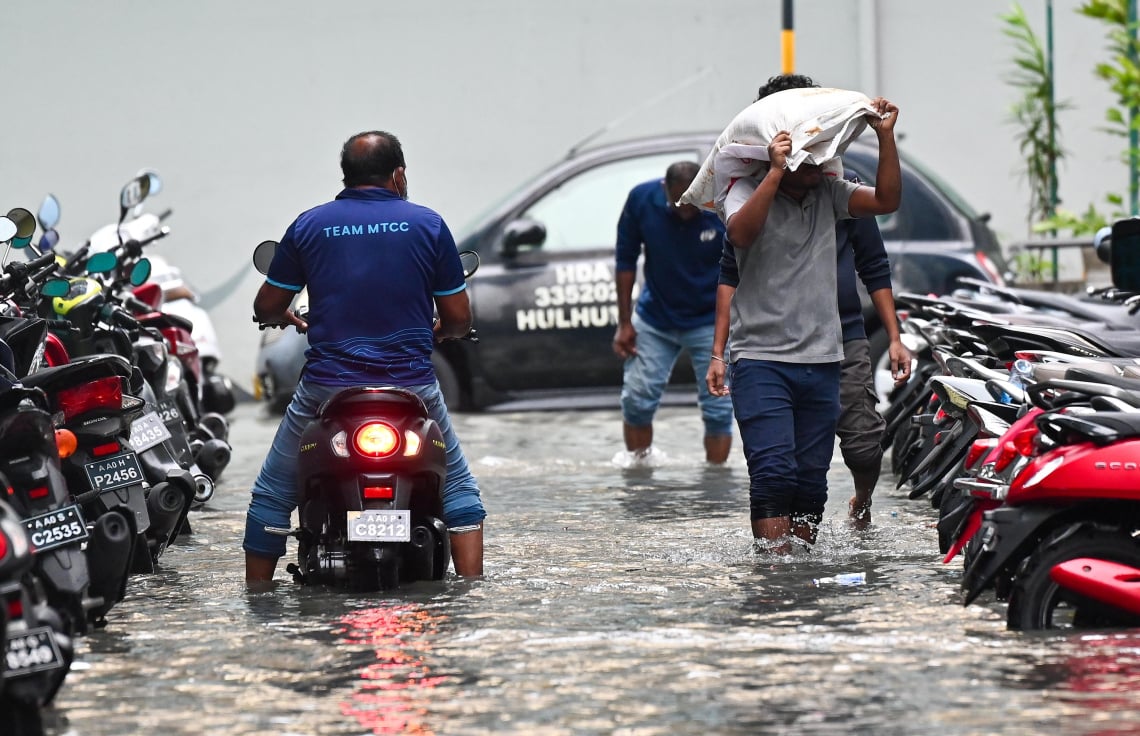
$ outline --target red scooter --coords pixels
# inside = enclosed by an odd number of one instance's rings
[[[1034,421],[1042,436],[1038,441],[1042,449],[1011,482],[1002,507],[986,512],[978,534],[980,548],[970,562],[963,579],[966,606],[992,586],[999,599],[1008,598],[1007,624],[1014,629],[1033,629],[1135,625],[1140,619],[1125,606],[1104,603],[1126,587],[1125,582],[1112,576],[1115,567],[1099,564],[1073,569],[1069,562],[1083,558],[1140,568],[1140,545],[1134,536],[1140,526],[1140,414],[1129,410],[1092,413],[1045,413]],[[1116,379],[1102,389],[1109,398],[1119,399],[1140,390],[1140,381]],[[1089,384],[1052,380],[1030,388],[1031,393],[1049,390],[1083,389]],[[1100,597],[1086,595],[1096,586]],[[1122,601],[1135,596],[1121,592]]]

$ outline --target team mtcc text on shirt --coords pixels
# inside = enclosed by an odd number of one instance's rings
[[[338,237],[348,235],[376,234],[383,232],[409,232],[409,224],[406,220],[399,222],[383,222],[364,225],[354,225],[332,226],[323,228],[326,237]]]

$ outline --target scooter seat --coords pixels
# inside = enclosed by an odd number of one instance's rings
[[[20,383],[25,386],[39,388],[51,395],[62,389],[102,378],[117,376],[129,379],[132,374],[132,366],[125,358],[112,354],[102,354],[86,357],[76,358],[66,364],[37,371],[21,378]]]
[[[1140,379],[1119,376],[1114,373],[1109,374],[1084,366],[1075,366],[1069,368],[1065,373],[1065,379],[1093,383],[1099,383],[1117,387],[1129,391],[1140,392]]]
[[[1140,413],[1124,412],[1099,412],[1094,414],[1075,416],[1056,415],[1052,416],[1047,414],[1038,419],[1038,426],[1044,430],[1042,423],[1051,423],[1100,445],[1108,444],[1128,439],[1140,438]]]
[[[337,413],[396,412],[427,417],[428,412],[421,398],[415,393],[407,389],[390,386],[360,386],[343,389],[325,401],[318,410],[318,418]]]

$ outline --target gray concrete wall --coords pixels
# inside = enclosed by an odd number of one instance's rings
[[[4,131],[0,139],[0,209],[35,206],[49,190],[62,199],[64,244],[75,244],[117,215],[117,191],[141,166],[158,168],[167,185],[152,209],[174,208],[173,235],[155,249],[179,264],[198,287],[209,292],[244,270],[246,277],[213,308],[230,374],[248,386],[258,334],[248,315],[260,277],[247,266],[251,248],[262,239],[278,237],[297,212],[332,197],[339,188],[338,152],[345,137],[362,129],[383,128],[397,133],[405,143],[413,199],[435,207],[456,229],[588,135],[613,123],[600,141],[675,130],[719,129],[753,98],[758,83],[780,70],[778,0],[724,0],[707,4],[677,0],[483,0],[302,2],[298,0],[198,0],[191,2],[8,0],[4,5]],[[1011,50],[996,16],[1009,6],[987,0],[800,0],[796,3],[797,67],[825,84],[888,96],[900,105],[904,150],[939,174],[979,210],[993,212],[995,227],[1007,241],[1023,238],[1026,189],[1017,174],[1017,154],[1006,119],[1013,94],[1003,81]],[[1056,2],[1059,94],[1074,104],[1061,123],[1070,158],[1061,174],[1064,204],[1078,209],[1128,185],[1118,141],[1097,130],[1112,96],[1091,71],[1104,54],[1103,29],[1075,14],[1076,0]],[[1044,0],[1026,0],[1023,5],[1043,29]]]

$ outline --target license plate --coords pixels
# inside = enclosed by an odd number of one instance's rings
[[[385,542],[410,542],[410,510],[396,510],[384,511],[366,510],[364,511],[347,511],[348,541]]]
[[[91,484],[92,489],[100,492],[134,485],[143,481],[143,475],[136,456],[132,451],[85,464],[84,467]]]
[[[181,413],[173,399],[166,399],[157,403],[156,410],[163,423],[181,422],[182,418]]]
[[[170,432],[158,414],[152,411],[132,422],[129,444],[136,453],[145,451],[172,437]]]
[[[33,553],[39,553],[75,542],[79,542],[88,538],[88,531],[78,505],[73,505],[23,520],[23,524],[28,532]]]
[[[40,627],[16,634],[8,634],[6,645],[6,668],[3,674],[4,678],[14,678],[40,671],[62,667],[64,662],[53,632],[49,627]]]

